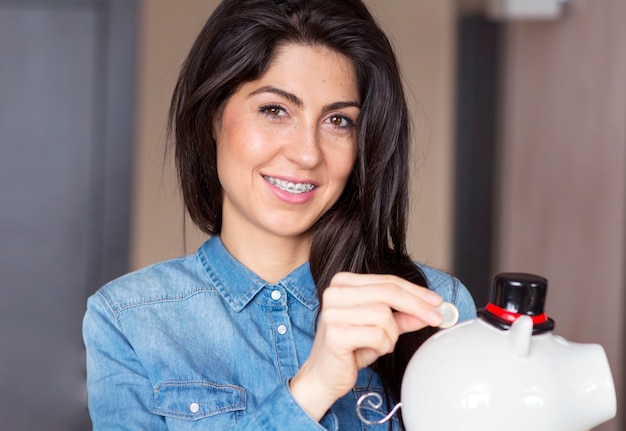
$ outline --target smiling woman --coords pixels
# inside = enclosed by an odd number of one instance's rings
[[[210,237],[194,254],[148,267],[107,284],[90,298],[83,328],[87,352],[89,406],[95,430],[139,429],[162,430],[222,429],[277,430],[361,429],[355,409],[357,399],[364,391],[380,393],[388,401],[367,414],[378,415],[399,397],[399,385],[409,357],[443,320],[437,309],[444,299],[458,306],[461,320],[475,317],[475,306],[466,289],[453,277],[412,261],[406,252],[409,146],[408,113],[393,49],[365,6],[358,0],[225,0],[215,10],[198,36],[181,71],[171,105],[170,129],[182,192],[192,221]],[[400,430],[403,424],[395,419],[389,426]]]
[[[221,239],[225,246],[246,266],[267,281],[276,282],[308,260],[312,226],[339,198],[352,171],[356,156],[360,98],[352,65],[347,58],[327,48],[296,44],[289,44],[279,49],[272,64],[259,79],[245,83],[228,99],[215,122],[218,177],[223,190]],[[272,254],[259,253],[247,243],[250,237],[261,247],[274,243]],[[277,258],[284,263],[279,268],[274,263]]]

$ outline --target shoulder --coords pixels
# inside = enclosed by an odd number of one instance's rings
[[[429,288],[433,290],[443,297],[445,301],[452,303],[456,306],[459,312],[459,320],[461,321],[476,318],[476,307],[473,299],[470,293],[460,280],[448,273],[425,265],[417,265],[425,277]]]
[[[108,307],[115,313],[127,308],[159,302],[182,299],[203,290],[211,290],[212,286],[196,254],[190,255],[161,262],[126,274],[108,283],[102,287],[92,296],[91,301],[99,300],[105,301]]]

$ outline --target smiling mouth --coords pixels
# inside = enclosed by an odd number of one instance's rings
[[[304,193],[309,192],[316,188],[315,184],[307,183],[295,183],[268,176],[263,176],[265,180],[274,186],[280,189],[289,193],[296,194],[300,194]]]

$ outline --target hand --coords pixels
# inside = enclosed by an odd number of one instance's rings
[[[438,326],[441,322],[441,316],[435,308],[442,303],[442,298],[434,292],[424,287],[416,285],[396,276],[368,274],[337,273],[324,292],[318,327],[310,355],[294,378],[289,382],[293,396],[312,417],[319,421],[334,402],[349,391],[356,382],[358,370],[374,362],[380,356],[392,352],[400,334],[421,329],[427,326]]]

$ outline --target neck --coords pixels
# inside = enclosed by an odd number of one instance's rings
[[[275,238],[252,238],[242,242],[240,235],[231,235],[228,230],[222,230],[221,239],[227,250],[241,263],[260,277],[269,283],[276,283],[309,259],[310,243],[310,235],[304,238]]]

